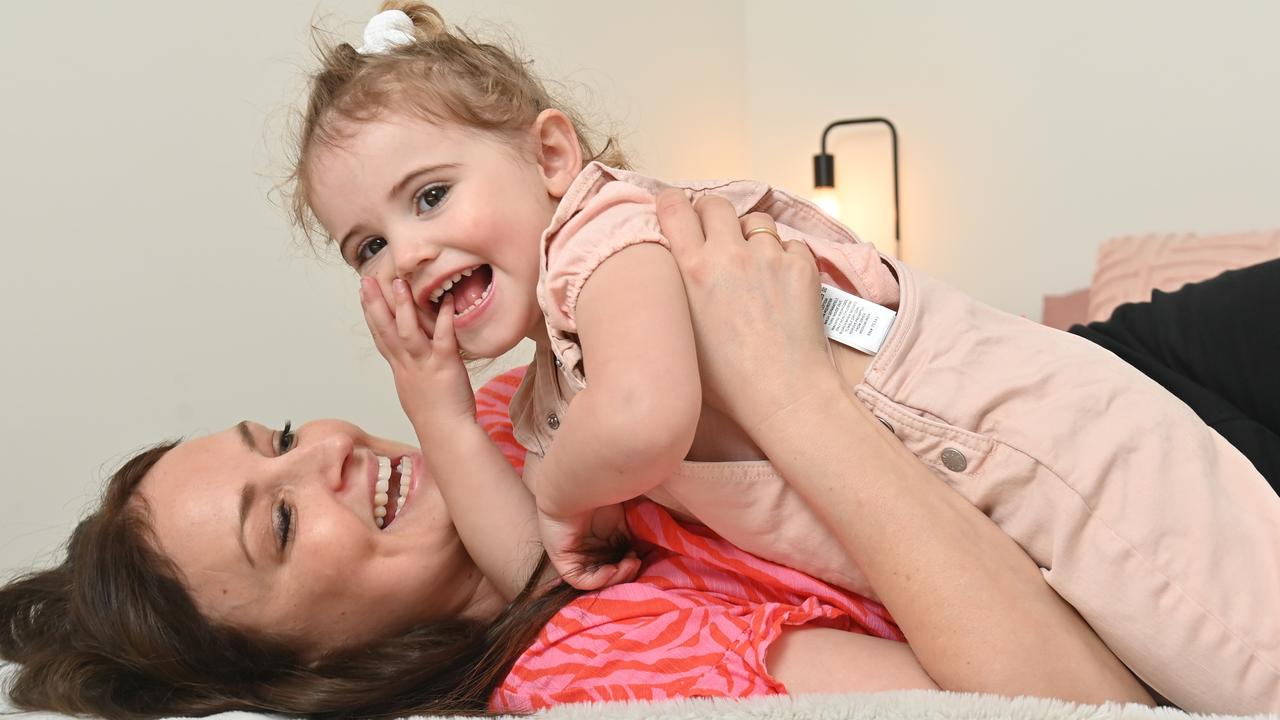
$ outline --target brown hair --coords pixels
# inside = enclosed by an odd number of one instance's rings
[[[109,480],[100,508],[79,523],[67,544],[65,560],[51,569],[31,572],[0,587],[0,657],[17,665],[5,684],[13,704],[19,708],[118,718],[148,718],[242,710],[330,717],[393,717],[411,714],[485,714],[488,697],[552,615],[579,593],[563,583],[546,592],[535,592],[535,580],[491,623],[454,618],[420,625],[403,634],[335,652],[313,663],[282,642],[214,623],[202,616],[181,582],[179,569],[153,547],[146,506],[133,493],[148,471],[176,443],[167,443],[145,450],[125,463]],[[546,557],[532,577],[542,577]]]
[[[362,55],[347,42],[320,48],[321,69],[311,77],[309,98],[297,131],[292,172],[288,179],[292,220],[311,238],[319,228],[311,211],[307,182],[311,149],[316,145],[331,145],[342,141],[337,121],[367,122],[389,111],[407,113],[432,122],[453,122],[468,128],[511,136],[531,127],[541,111],[553,108],[562,111],[573,124],[584,158],[627,169],[627,160],[610,136],[601,151],[594,150],[587,127],[567,104],[557,101],[516,52],[476,40],[460,31],[449,32],[440,14],[426,3],[390,0],[382,4],[382,10],[400,10],[412,18],[415,41],[376,54]]]

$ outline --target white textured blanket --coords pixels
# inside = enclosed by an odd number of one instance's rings
[[[932,691],[899,691],[874,694],[846,694],[791,696],[764,696],[743,700],[709,699],[676,700],[652,703],[612,703],[559,706],[533,716],[545,720],[905,720],[971,720],[1198,720],[1210,718],[1267,718],[1280,719],[1280,715],[1248,716],[1197,715],[1168,708],[1152,708],[1136,705],[1079,705],[1060,701],[1023,697],[1017,698]],[[245,720],[264,717],[245,713],[227,713],[215,717],[221,720]]]

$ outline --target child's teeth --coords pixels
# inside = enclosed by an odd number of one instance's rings
[[[459,317],[474,309],[474,308],[483,303],[490,293],[493,285],[491,283],[483,292],[480,297],[475,300],[472,304],[465,308],[455,310],[455,317]]]

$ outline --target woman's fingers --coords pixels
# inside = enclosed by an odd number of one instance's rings
[[[671,244],[671,251],[679,266],[684,267],[703,246],[705,242],[701,222],[693,206],[682,191],[674,188],[667,188],[660,192],[656,199],[656,210],[662,232]]]
[[[817,260],[808,244],[799,240],[783,241],[783,250],[789,255],[803,259],[815,268],[817,267]]]
[[[743,216],[740,221],[741,231],[751,251],[755,253],[769,255],[778,254],[781,249],[782,241],[773,218],[765,213],[755,212]]]
[[[728,244],[733,245],[741,242],[742,232],[735,209],[729,201],[722,197],[711,195],[703,195],[694,204],[694,208],[701,221],[702,231],[708,239],[706,243],[710,246]]]

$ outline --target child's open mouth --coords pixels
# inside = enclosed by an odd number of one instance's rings
[[[446,292],[453,294],[454,310],[454,317],[460,319],[479,308],[489,296],[493,288],[493,274],[491,266],[485,264],[458,273],[450,280],[445,282],[431,295],[430,304],[432,318],[437,316],[440,309],[440,301]]]

